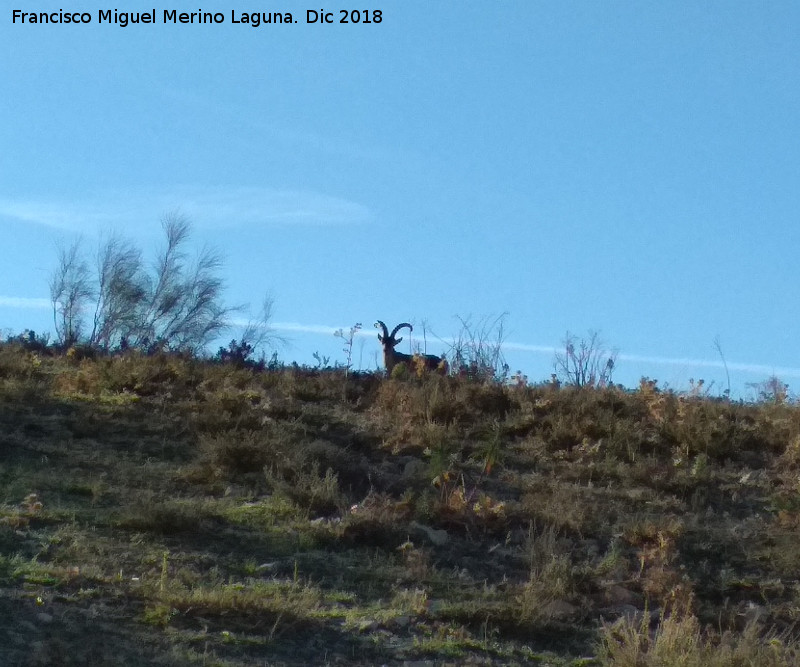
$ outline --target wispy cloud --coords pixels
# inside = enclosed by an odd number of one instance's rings
[[[77,205],[67,202],[46,201],[40,200],[0,199],[0,215],[20,221],[43,225],[69,231],[86,231],[109,223],[116,213],[112,210],[103,210],[97,205],[88,202],[82,205]]]
[[[280,145],[284,150],[309,152],[313,154],[320,154],[320,158],[343,157],[353,160],[373,162],[395,160],[408,150],[404,145],[389,146],[376,144],[374,138],[365,143],[363,135],[356,133],[346,136],[335,137],[328,133],[313,131],[306,127],[300,129],[298,125],[277,115],[270,115],[268,110],[260,114],[253,114],[250,106],[238,104],[227,98],[221,99],[219,95],[203,94],[193,90],[176,88],[172,84],[160,87],[160,92],[170,107],[186,108],[187,113],[213,119],[223,126],[232,125],[239,127],[242,132],[252,136],[260,137],[263,143]]]
[[[205,188],[192,185],[151,190],[139,189],[122,192],[108,192],[77,202],[54,199],[28,199],[0,198],[0,216],[24,222],[34,223],[72,232],[91,234],[110,227],[129,228],[157,222],[167,211],[178,210],[187,215],[197,227],[208,229],[266,225],[343,225],[366,223],[372,215],[365,205],[346,199],[309,191],[251,187],[225,187]]]
[[[51,303],[49,299],[41,298],[30,298],[18,297],[0,296],[0,306],[9,308],[30,309],[48,309],[51,307]]]
[[[335,225],[361,223],[369,221],[370,211],[363,205],[344,199],[311,192],[274,190],[257,188],[241,188],[231,189],[219,188],[195,193],[192,189],[178,190],[167,196],[178,200],[173,206],[177,205],[199,224],[211,227],[228,227],[246,224],[290,224]]]

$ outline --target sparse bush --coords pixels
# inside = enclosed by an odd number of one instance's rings
[[[129,508],[125,512],[118,520],[118,526],[123,529],[144,532],[149,532],[161,535],[173,535],[189,532],[196,532],[204,518],[203,514],[198,512],[197,504],[186,500],[166,499],[153,499],[142,499]]]
[[[766,403],[770,403],[778,405],[784,404],[788,401],[789,395],[788,391],[789,385],[773,374],[772,376],[758,383],[748,383],[747,386],[755,392],[756,400]]]
[[[568,557],[564,555],[553,555],[540,570],[532,570],[529,579],[522,587],[516,598],[519,611],[519,622],[534,625],[546,624],[557,615],[556,610],[560,608],[553,604],[557,602],[562,603],[561,609],[565,608],[563,603],[569,604],[576,594],[575,580],[573,574],[573,567]]]
[[[334,336],[341,338],[345,343],[343,350],[346,356],[346,360],[344,366],[345,379],[347,377],[352,367],[352,356],[355,337],[362,327],[362,323],[356,323],[346,333],[342,328],[334,332]]]
[[[796,642],[770,633],[764,635],[759,625],[754,622],[749,623],[742,633],[726,631],[721,636],[702,630],[699,620],[693,615],[684,612],[663,615],[655,632],[650,630],[649,615],[644,614],[640,620],[633,617],[625,617],[614,623],[604,624],[601,635],[600,657],[604,664],[619,667],[663,667],[680,664],[685,667],[789,667],[797,664],[800,659],[800,648]]]
[[[201,436],[200,448],[203,464],[216,471],[216,476],[260,472],[265,466],[280,456],[285,456],[285,448],[267,431],[228,431],[217,434],[210,434]]]
[[[588,338],[580,339],[568,332],[563,342],[564,346],[564,352],[555,354],[554,366],[556,375],[562,383],[580,387],[608,387],[611,383],[616,359],[616,352],[608,350],[600,338],[598,333],[590,331]]]
[[[461,324],[461,329],[455,337],[448,354],[450,371],[454,375],[472,380],[505,382],[509,373],[509,367],[505,360],[502,349],[505,338],[505,320],[508,314],[504,313],[497,318],[486,317],[474,322],[470,317],[458,319]]]
[[[262,370],[267,367],[274,371],[278,366],[277,351],[273,351],[273,356],[268,363],[265,358],[265,349],[285,345],[286,339],[278,335],[270,325],[274,308],[274,300],[270,295],[266,295],[263,300],[258,318],[249,320],[243,329],[239,340],[233,339],[229,344],[228,348],[220,347],[216,357],[219,361],[232,363],[239,367],[249,367]],[[260,353],[260,358],[257,362],[252,357]]]
[[[220,347],[215,358],[219,361],[225,363],[229,363],[241,368],[250,366],[262,370],[264,365],[263,360],[260,364],[252,361],[251,357],[254,351],[253,346],[247,341],[242,339],[238,341],[234,339],[229,342],[228,348]]]
[[[19,349],[13,344],[0,346],[0,378],[4,379],[8,382],[10,380],[38,380],[42,378],[42,366],[43,360],[39,353],[31,352],[27,352]]]
[[[291,468],[274,465],[265,467],[265,475],[268,486],[274,491],[287,497],[314,516],[325,515],[342,510],[347,504],[346,500],[339,487],[338,477],[331,468],[327,469],[324,475],[320,473],[319,463],[315,461],[304,469],[300,467]]]
[[[46,332],[42,334],[37,335],[35,331],[27,329],[17,336],[9,335],[6,342],[10,344],[17,344],[27,351],[42,354],[50,352],[49,344],[50,334]]]
[[[397,364],[392,370],[390,376],[392,380],[401,381],[408,380],[411,376],[411,372],[407,364]]]

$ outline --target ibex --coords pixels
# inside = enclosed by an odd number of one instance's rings
[[[413,331],[412,325],[406,322],[397,325],[389,335],[385,322],[377,321],[374,326],[382,330],[383,335],[378,334],[378,339],[382,344],[384,355],[384,363],[387,373],[391,375],[393,368],[399,364],[405,364],[412,372],[416,370],[415,365],[420,360],[426,369],[437,370],[446,374],[447,370],[447,363],[444,358],[434,355],[426,355],[420,354],[410,355],[398,352],[394,349],[404,338],[394,338],[398,331],[406,326],[411,331]]]

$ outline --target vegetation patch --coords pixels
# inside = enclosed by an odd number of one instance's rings
[[[281,665],[332,664],[436,664],[661,665],[795,665],[800,659],[800,560],[800,411],[777,387],[754,404],[709,397],[699,384],[683,394],[664,390],[646,379],[632,392],[610,384],[613,356],[588,357],[576,342],[562,361],[583,383],[530,385],[522,378],[492,371],[465,339],[451,376],[398,357],[392,378],[354,372],[352,368],[314,369],[248,362],[249,349],[233,342],[216,361],[160,350],[92,354],[76,345],[59,351],[30,336],[0,345],[0,616],[0,663],[49,664],[66,655],[76,664]],[[122,330],[106,328],[103,340],[116,340]],[[350,352],[355,330],[341,336]]]

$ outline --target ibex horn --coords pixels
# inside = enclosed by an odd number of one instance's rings
[[[389,337],[388,330],[384,322],[383,322],[379,320],[374,324],[375,328],[381,328],[383,332],[383,336],[382,340],[388,340]]]
[[[409,328],[409,330],[413,332],[413,328],[411,324],[407,323],[401,323],[396,326],[393,330],[391,334],[391,338],[394,339],[396,334],[400,329],[405,327]],[[396,339],[398,343],[403,339],[402,338]]]

